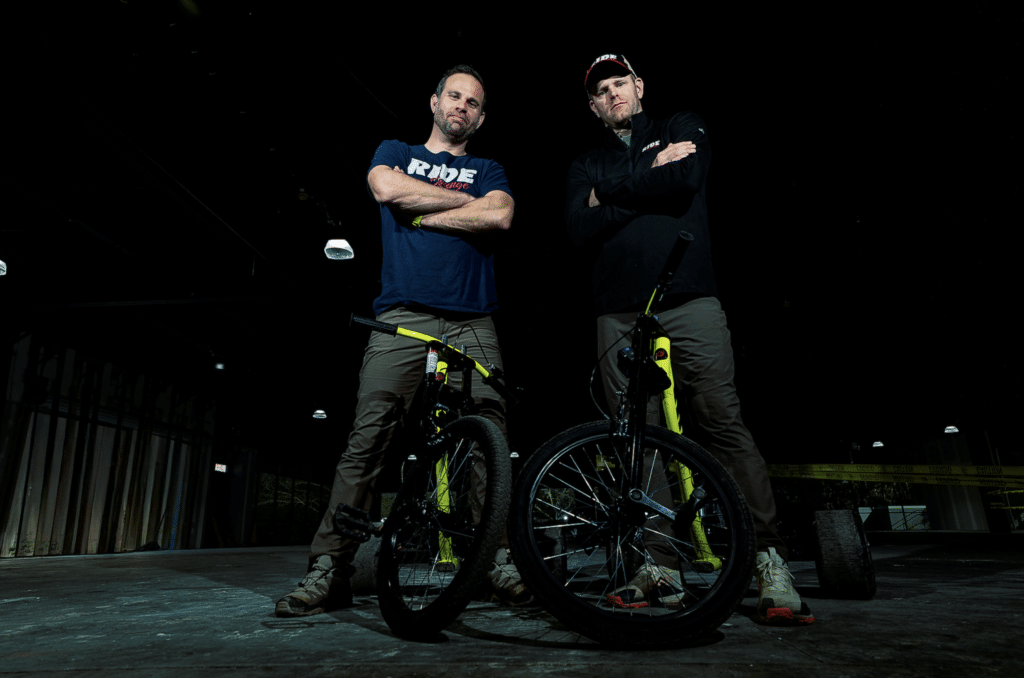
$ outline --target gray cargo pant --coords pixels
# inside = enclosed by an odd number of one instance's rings
[[[671,359],[676,392],[685,435],[703,446],[721,462],[737,482],[746,499],[752,514],[756,533],[758,551],[774,546],[781,557],[788,562],[788,552],[776,529],[776,507],[765,463],[740,415],[740,405],[735,386],[733,353],[725,315],[717,298],[701,297],[657,313],[660,323],[672,339]],[[626,379],[616,364],[619,348],[629,345],[628,335],[638,315],[636,311],[603,315],[598,318],[598,351],[607,403],[614,409],[619,401],[615,391],[625,391]],[[661,423],[660,393],[648,401],[647,419],[648,423]]]
[[[344,451],[336,468],[329,504],[311,546],[309,565],[322,555],[331,555],[336,566],[349,576],[354,572],[350,563],[359,544],[334,532],[333,517],[339,502],[369,512],[374,496],[374,485],[384,466],[384,454],[409,409],[426,370],[426,345],[422,342],[404,337],[371,332],[360,373],[355,420]],[[492,363],[501,369],[501,356],[493,323],[489,316],[416,310],[398,306],[379,315],[378,320],[438,338],[448,335],[448,343],[455,346],[466,345],[466,352],[483,364]],[[480,409],[480,414],[495,423],[506,437],[504,402],[493,389],[484,385],[477,375],[472,384],[472,394]],[[461,387],[461,373],[451,372],[448,383]]]

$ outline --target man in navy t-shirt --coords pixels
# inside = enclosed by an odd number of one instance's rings
[[[383,245],[382,292],[373,305],[377,315],[397,305],[415,304],[437,309],[469,313],[490,313],[497,307],[493,270],[493,257],[489,254],[490,237],[479,234],[476,223],[497,223],[491,228],[506,228],[512,212],[512,200],[503,170],[497,163],[467,155],[457,156],[448,151],[432,152],[429,145],[411,146],[394,140],[382,142],[374,155],[369,175],[370,188],[380,203]],[[433,189],[455,194],[451,201],[471,200],[463,207],[430,214],[419,219],[420,228],[411,227],[416,211],[403,213],[389,197],[396,183],[406,188],[405,196],[421,205],[426,196],[418,193]]]
[[[433,122],[430,136],[424,145],[410,146],[398,141],[384,141],[377,149],[367,175],[368,189],[380,206],[383,253],[381,294],[373,301],[378,320],[434,336],[447,335],[451,344],[465,344],[470,355],[501,368],[501,355],[490,314],[497,308],[491,247],[494,233],[509,229],[515,205],[501,165],[466,154],[466,143],[484,121],[485,93],[480,75],[469,66],[458,66],[445,73],[430,100]],[[425,352],[421,341],[372,332],[361,369],[355,422],[337,469],[327,512],[312,543],[307,574],[296,590],[279,600],[274,611],[279,616],[307,616],[351,604],[352,559],[359,544],[333,531],[333,512],[340,503],[368,512],[373,499],[374,483],[383,466],[383,455],[422,378]],[[481,414],[495,423],[505,433],[504,402],[487,385],[474,383],[473,390]],[[515,597],[526,593],[502,549],[491,577],[506,596]]]

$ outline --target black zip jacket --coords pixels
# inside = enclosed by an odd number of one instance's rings
[[[633,309],[647,303],[678,232],[685,229],[695,237],[674,278],[669,294],[682,298],[717,295],[711,256],[705,193],[706,178],[710,162],[710,146],[703,121],[694,113],[682,112],[664,121],[653,121],[642,112],[633,115],[631,140],[628,148],[609,127],[602,146],[582,155],[572,163],[568,177],[566,218],[570,239],[593,257],[593,293],[597,315]],[[652,169],[655,156],[671,142],[692,141],[698,150],[681,160]],[[592,187],[601,205],[593,208],[587,206]]]

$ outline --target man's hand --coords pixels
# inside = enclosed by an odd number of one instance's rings
[[[414,228],[420,228],[421,225],[420,220],[422,219],[422,215],[415,215],[412,220],[411,225]],[[392,169],[396,172],[405,175],[404,171],[401,167],[396,165]]]
[[[658,167],[673,162],[680,160],[692,153],[695,153],[697,149],[695,143],[688,141],[683,141],[675,143],[671,143],[661,151],[657,155],[652,165],[652,168]]]

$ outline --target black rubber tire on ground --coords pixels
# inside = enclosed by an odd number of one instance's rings
[[[505,438],[492,422],[477,416],[466,416],[456,420],[445,428],[447,442],[417,452],[418,461],[406,475],[389,516],[384,523],[378,560],[377,589],[382,616],[397,636],[412,640],[426,640],[436,636],[461,614],[487,575],[505,527],[511,483],[510,455]],[[439,492],[438,460],[447,460],[447,492]],[[485,495],[481,504],[477,491],[482,483]]]
[[[360,545],[352,561],[355,571],[350,578],[350,587],[354,595],[372,595],[376,594],[377,555],[380,544],[379,539],[373,539]]]
[[[568,627],[611,648],[674,647],[720,626],[735,611],[749,587],[755,563],[755,535],[751,515],[740,489],[719,461],[692,441],[660,427],[648,426],[645,471],[639,488],[656,501],[677,511],[680,507],[679,485],[683,474],[670,469],[669,462],[679,462],[688,469],[694,485],[704,490],[705,498],[699,505],[702,531],[711,551],[721,559],[721,568],[709,573],[698,559],[691,530],[680,538],[670,528],[670,521],[652,511],[636,513],[636,507],[622,499],[637,485],[625,482],[624,440],[613,438],[608,421],[579,425],[549,440],[525,462],[513,491],[509,528],[513,558],[528,588],[548,611]],[[687,597],[680,606],[649,597],[645,608],[626,609],[610,606],[606,595],[634,574],[623,573],[630,558],[615,557],[616,552],[639,554],[640,561],[678,568]]]
[[[876,592],[876,580],[870,549],[861,519],[856,510],[826,510],[815,512],[816,552],[816,563],[820,586],[824,592],[833,597],[855,599],[870,599]]]

